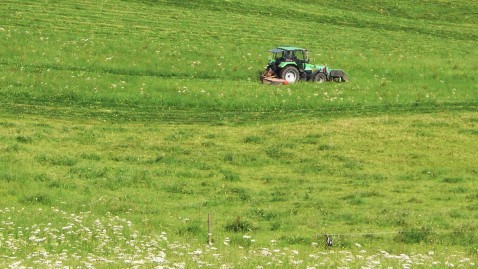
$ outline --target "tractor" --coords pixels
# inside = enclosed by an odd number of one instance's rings
[[[282,46],[269,50],[272,54],[265,72],[261,76],[262,83],[269,83],[280,82],[283,84],[294,83],[300,80],[306,80],[321,83],[327,81],[345,82],[349,80],[348,76],[345,71],[338,69],[331,69],[324,65],[315,65],[309,63],[309,55],[308,50],[296,47],[290,47]]]

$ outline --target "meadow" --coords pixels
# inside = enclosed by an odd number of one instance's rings
[[[6,1],[0,8],[0,266],[12,268],[354,268],[475,268],[478,262],[478,189],[477,180],[478,116],[478,39],[476,5],[473,1],[362,1],[359,6],[350,1],[227,1]],[[258,75],[268,61],[267,50],[279,45],[301,46],[310,49],[312,61],[348,71],[350,83],[300,83],[275,87],[259,84]],[[326,247],[323,234],[328,234],[334,241],[334,247]],[[208,243],[208,214],[210,218],[212,243]]]

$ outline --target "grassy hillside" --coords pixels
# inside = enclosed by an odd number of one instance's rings
[[[358,106],[409,107],[418,104],[427,103],[476,107],[477,38],[475,8],[475,3],[450,3],[452,12],[443,12],[445,7],[427,2],[414,3],[390,1],[389,6],[372,2],[358,6],[341,2],[334,3],[267,3],[258,1],[238,2],[197,1],[190,3],[175,1],[136,2],[132,1],[75,2],[7,1],[2,10],[3,21],[0,58],[4,73],[1,94],[6,103],[43,103],[69,106],[98,104],[102,107],[117,107],[146,106],[162,109],[237,110],[260,111],[311,109],[328,106],[331,101],[339,109]],[[346,69],[353,83],[338,85],[322,85],[304,84],[281,90],[267,88],[257,85],[257,74],[266,64],[268,58],[267,49],[282,44],[290,44],[310,48],[313,63],[326,63],[332,67]]]
[[[478,4],[472,1],[351,1],[188,1],[6,1],[0,7],[0,216],[0,266],[108,268],[135,267],[196,268],[200,266],[244,268],[263,266],[292,268],[351,267],[475,267],[477,262],[477,189],[478,71]],[[316,84],[305,82],[277,87],[258,84],[258,74],[269,60],[267,50],[280,44],[308,47],[313,62],[347,70],[351,82]],[[206,245],[208,213],[212,218],[213,246]],[[323,234],[330,234],[335,243],[333,248],[325,248]]]

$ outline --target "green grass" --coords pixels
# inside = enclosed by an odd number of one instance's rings
[[[477,141],[478,60],[477,4],[472,1],[363,1],[358,5],[352,1],[300,2],[291,3],[251,1],[5,1],[0,10],[0,209],[0,264],[4,266],[71,266],[107,268],[162,265],[169,268],[193,268],[208,264],[214,267],[252,268],[257,266],[286,267],[384,267],[429,266],[474,268],[477,262]],[[350,83],[301,83],[277,87],[259,84],[258,75],[268,61],[267,49],[280,45],[307,46],[313,61],[348,71]],[[213,246],[207,246],[207,214],[212,215]],[[323,233],[333,236],[334,248],[324,247]]]

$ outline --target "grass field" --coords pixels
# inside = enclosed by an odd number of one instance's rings
[[[5,1],[0,10],[0,266],[14,268],[359,268],[474,268],[478,263],[478,153],[478,49],[478,4],[472,1],[363,1],[359,4],[351,1],[210,1]],[[304,82],[276,87],[259,84],[258,75],[268,61],[267,50],[281,44],[308,47],[313,62],[347,70],[351,82],[318,84]],[[330,234],[335,246],[326,248],[323,234]],[[212,244],[208,244],[208,214],[211,219]]]

